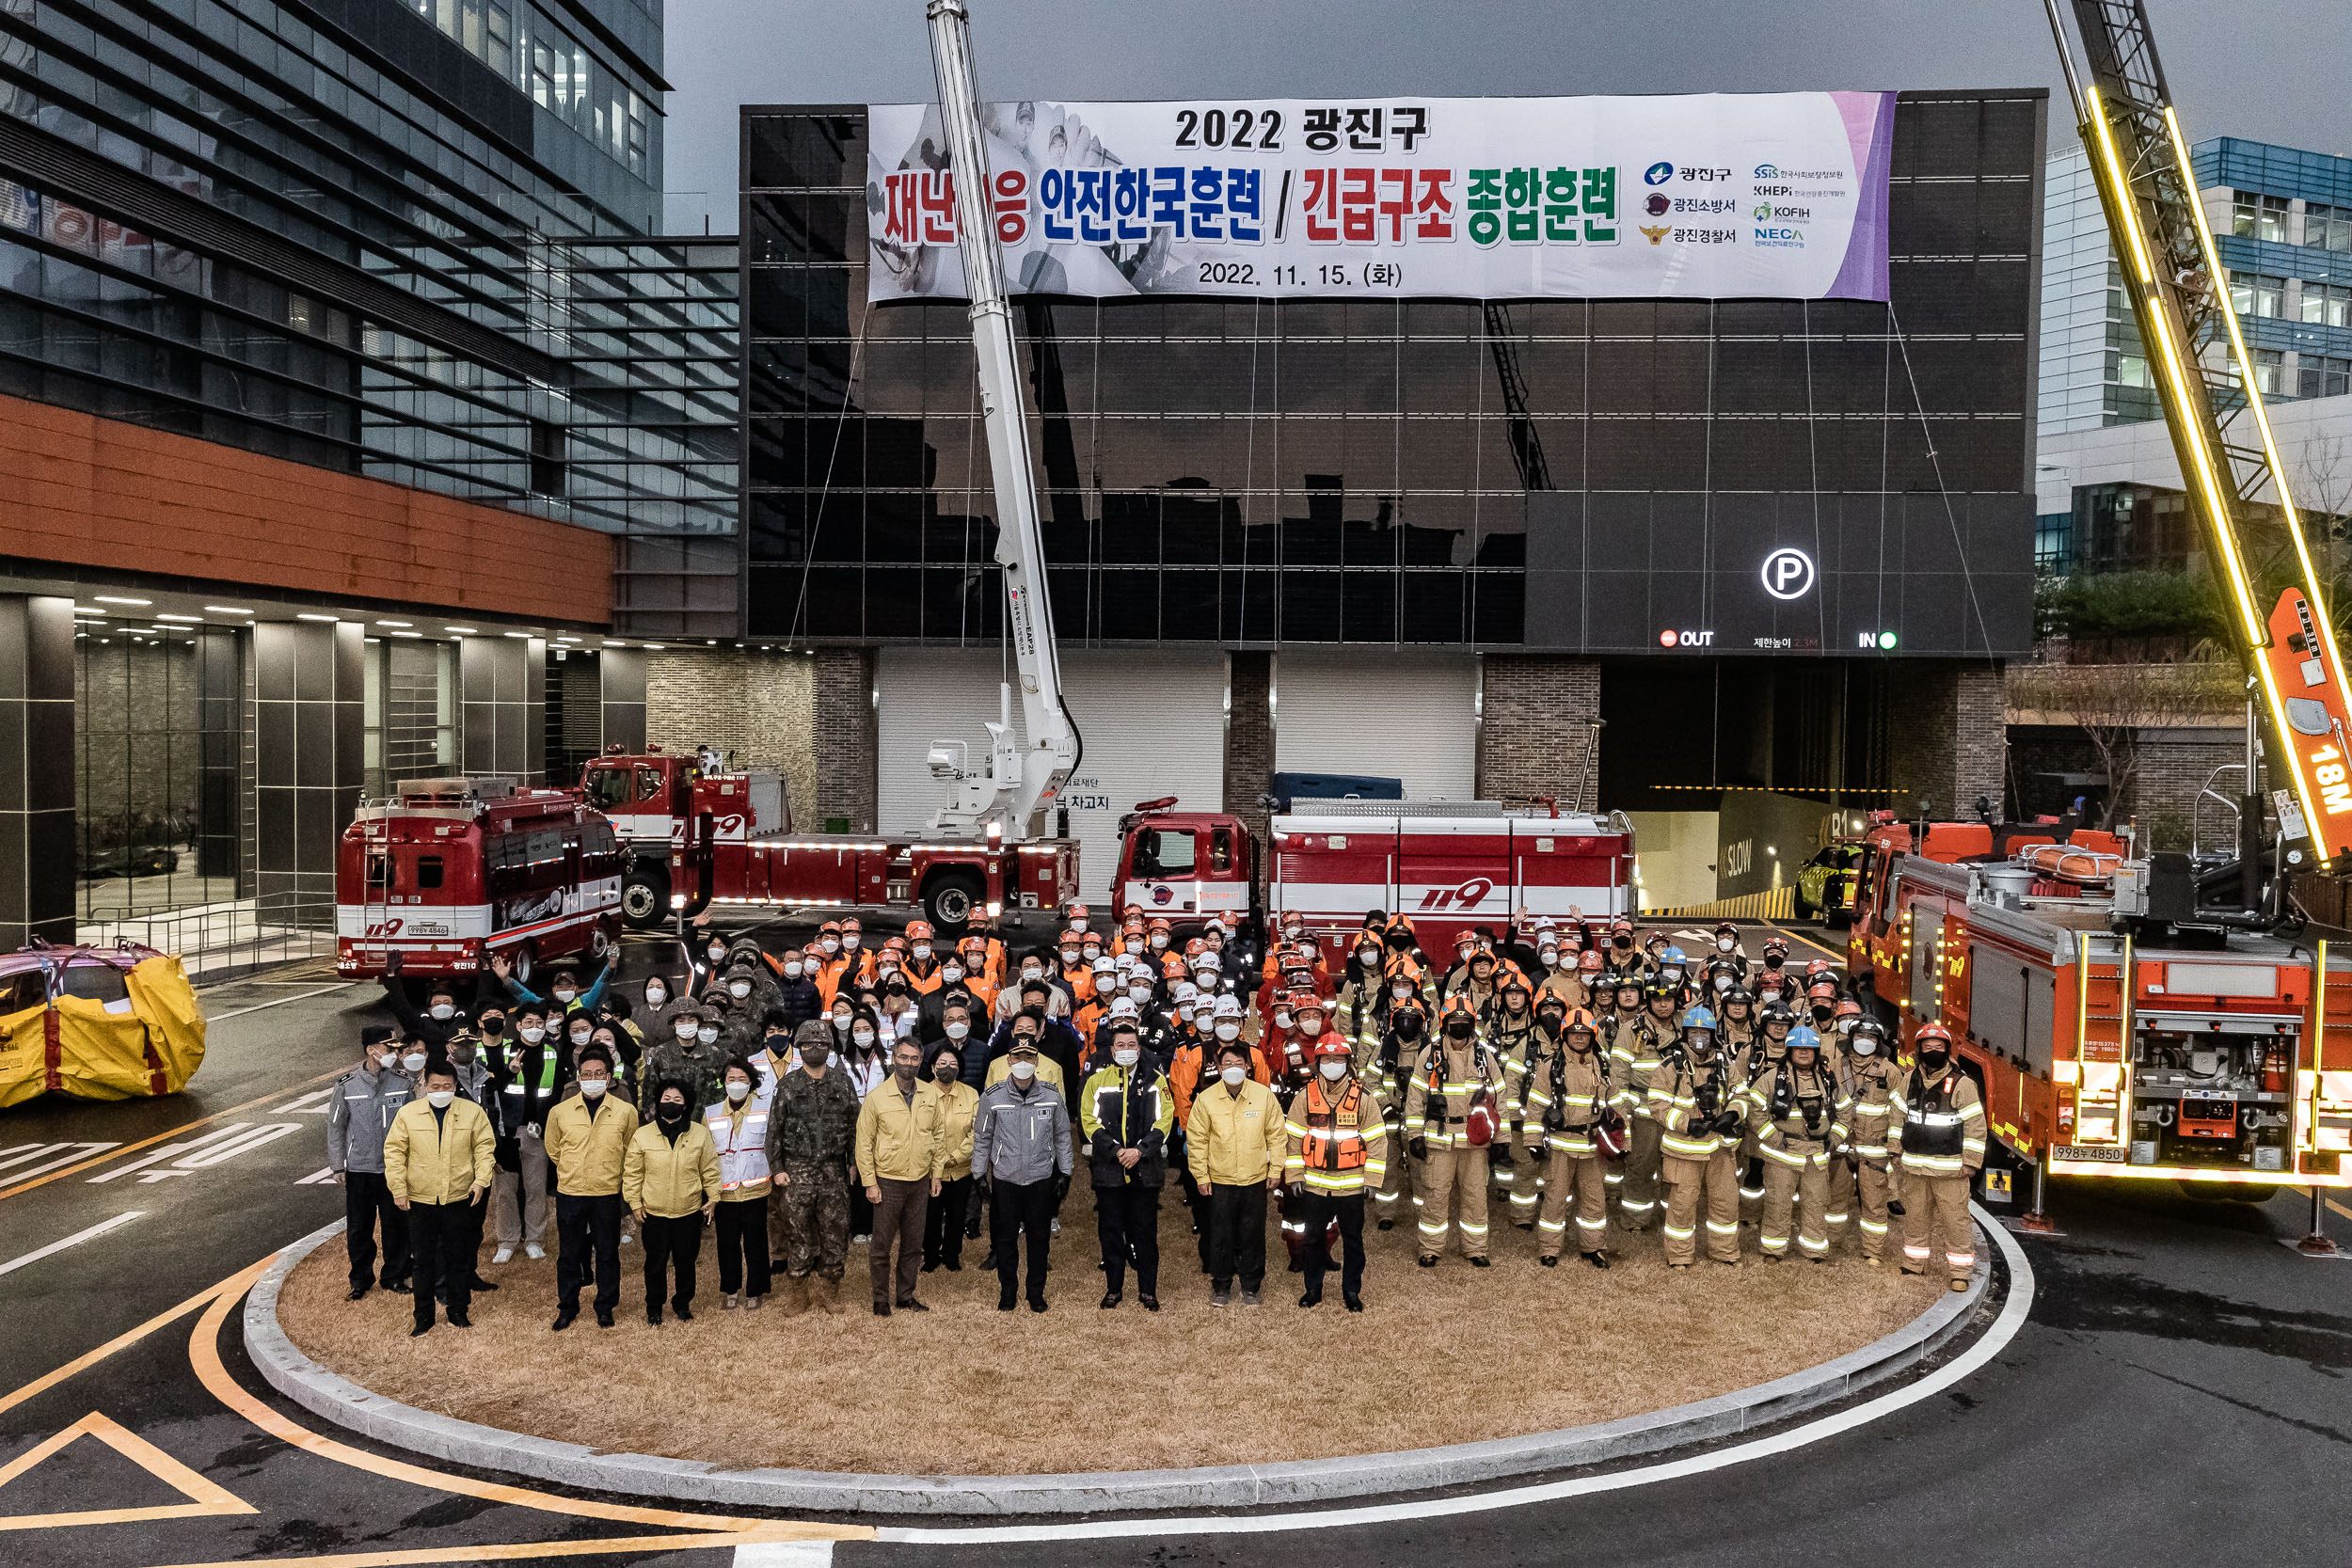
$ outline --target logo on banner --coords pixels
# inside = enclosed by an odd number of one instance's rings
[[[1644,177],[1646,183],[1653,186],[1663,184],[1673,178],[1674,166],[1670,162],[1661,161],[1650,166],[1645,171]]]
[[[1777,600],[1789,601],[1802,597],[1813,588],[1818,574],[1812,558],[1801,549],[1785,547],[1774,551],[1764,560],[1760,575],[1765,591]]]
[[[1643,225],[1636,228],[1645,237],[1653,247],[1658,246],[1672,230],[1670,226],[1653,227]]]
[[[1422,911],[1441,911],[1455,907],[1474,908],[1485,900],[1493,890],[1495,884],[1490,879],[1473,878],[1453,888],[1434,888],[1423,894],[1419,906]]]

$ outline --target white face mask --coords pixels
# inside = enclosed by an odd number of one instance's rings
[[[914,957],[918,959],[927,959],[931,957],[933,949],[930,944],[918,942],[913,945],[912,952]]]
[[[695,1021],[690,1018],[682,1018],[675,1022],[675,1029],[679,1038],[684,1039],[691,1037],[695,1035],[698,1026]]]
[[[1391,993],[1394,1000],[1401,1002],[1409,999],[1412,993],[1412,988],[1408,983],[1392,987]]]
[[[1240,1023],[1230,1021],[1216,1023],[1214,1032],[1221,1041],[1230,1041],[1237,1038],[1241,1031]]]
[[[536,1044],[544,1038],[547,1030],[542,1026],[524,1026],[518,1032],[519,1037],[528,1044]]]
[[[1202,990],[1212,990],[1216,989],[1219,973],[1211,969],[1195,970],[1195,985]]]
[[[1223,1083],[1230,1087],[1238,1087],[1248,1076],[1247,1069],[1237,1066],[1227,1066],[1220,1070],[1220,1077]]]
[[[944,1031],[947,1037],[960,1042],[968,1037],[970,1030],[970,1023],[960,1021],[952,1021],[945,1024]]]
[[[1858,1057],[1867,1057],[1876,1054],[1877,1043],[1873,1037],[1857,1037],[1851,1038],[1849,1049],[1852,1054]]]
[[[578,1081],[582,1096],[592,1101],[602,1097],[609,1087],[609,1080],[604,1077],[582,1077]]]
[[[574,1031],[570,1037],[573,1045],[577,1048],[585,1045],[590,1039],[592,1031],[588,1030]]]
[[[819,945],[822,951],[829,955],[836,953],[840,950],[841,942],[837,938],[826,937],[820,941]]]
[[[834,1012],[831,1016],[834,1026],[837,1029],[847,1029],[850,1024],[853,1015],[846,1010]]]
[[[1133,1067],[1139,1059],[1139,1050],[1132,1048],[1121,1048],[1114,1051],[1113,1055],[1114,1062],[1120,1067]]]
[[[645,989],[645,997],[648,1004],[657,1006],[664,1005],[667,998],[666,988],[659,982],[649,982]]]
[[[858,934],[845,932],[841,939],[841,944],[844,951],[854,952],[859,946],[861,939]]]
[[[1541,960],[1546,967],[1552,968],[1560,968],[1561,960],[1561,955],[1557,949],[1543,949],[1539,955]]]
[[[853,1042],[862,1048],[870,1046],[875,1038],[872,1029],[866,1027],[859,1027],[852,1030],[851,1037]]]
[[[785,966],[786,975],[790,978],[798,978],[803,974],[803,965],[799,959],[787,960]]]
[[[1286,1010],[1277,1010],[1273,1016],[1273,1021],[1278,1027],[1287,1029],[1291,1027],[1294,1021],[1294,1015]]]
[[[455,1008],[450,1004],[441,1003],[431,1006],[430,1016],[437,1021],[447,1021],[454,1016]]]
[[[1732,977],[1728,975],[1718,975],[1715,980],[1714,989],[1720,992],[1726,991],[1731,989]]]
[[[720,1031],[714,1025],[704,1024],[697,1031],[697,1037],[701,1043],[707,1044],[714,1043],[719,1037]]]
[[[730,995],[739,1000],[748,997],[753,988],[748,980],[737,980],[729,982],[727,989]]]
[[[951,983],[962,978],[964,972],[962,966],[951,961],[942,965],[941,973],[946,981]]]
[[[723,959],[726,950],[723,942],[714,942],[708,947],[707,956],[709,961],[714,965]]]
[[[396,1056],[390,1053],[372,1054],[366,1059],[370,1069],[380,1072],[394,1071],[398,1070],[398,1061]]]
[[[1149,939],[1149,946],[1154,951],[1165,950],[1168,943],[1168,937],[1164,934],[1152,934]]]
[[[454,1092],[451,1090],[429,1091],[425,1098],[430,1105],[437,1110],[445,1109],[454,1101]]]
[[[1037,1069],[1034,1062],[1026,1060],[1015,1060],[1009,1069],[1010,1077],[1019,1082],[1026,1083],[1034,1077]]]
[[[1152,989],[1146,984],[1132,984],[1127,988],[1130,998],[1139,1006],[1149,1000]]]
[[[1042,978],[1042,972],[1041,967],[1033,963],[1024,965],[1022,974],[1025,980]]]
[[[730,1102],[739,1103],[748,1098],[751,1085],[747,1083],[731,1079],[725,1085],[725,1094]]]
[[[1090,961],[1100,956],[1101,949],[1099,942],[1090,940],[1082,945],[1082,951],[1086,958]]]
[[[553,993],[554,999],[561,1004],[568,1006],[574,999],[577,993],[574,990],[567,988],[556,989]]]
[[[426,1064],[427,1054],[421,1052],[411,1052],[405,1054],[402,1059],[402,1065],[406,1071],[412,1075],[421,1070]]]
[[[1064,966],[1075,963],[1079,957],[1079,949],[1066,947],[1059,950],[1059,956]]]
[[[1318,1068],[1325,1080],[1336,1081],[1345,1075],[1349,1069],[1349,1063],[1344,1060],[1334,1058],[1323,1061]]]

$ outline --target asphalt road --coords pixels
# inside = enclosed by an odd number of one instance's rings
[[[429,1465],[362,1442],[276,1399],[243,1358],[236,1327],[237,1275],[342,1212],[337,1188],[320,1180],[326,1082],[352,1061],[373,990],[278,975],[208,992],[212,1052],[188,1094],[103,1106],[42,1100],[0,1116],[0,1560],[40,1564],[189,1564],[272,1559],[350,1568],[389,1562],[556,1560],[698,1564],[916,1564],[1279,1563],[1290,1568],[1420,1563],[1977,1564],[2035,1560],[2154,1568],[2351,1561],[2352,1263],[2306,1261],[2277,1243],[2303,1231],[2308,1201],[2288,1194],[2263,1207],[2193,1202],[2167,1190],[2054,1183],[2049,1198],[2064,1235],[2024,1242],[2038,1284],[2028,1323],[1994,1359],[1954,1386],[1856,1429],[1749,1463],[1560,1500],[1432,1518],[1411,1498],[1372,1522],[1247,1532],[1009,1542],[742,1544],[743,1525]],[[1408,1401],[1447,1397],[1435,1370],[1328,1368],[1342,1386],[1361,1387],[1367,1371]],[[1115,1411],[1177,1388],[1167,1369],[1117,1369],[1104,1401]],[[1269,1389],[1270,1419],[1331,1418],[1284,1410]],[[2352,1242],[2352,1216],[2333,1213],[2330,1227]]]

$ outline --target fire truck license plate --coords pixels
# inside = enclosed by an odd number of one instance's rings
[[[2112,1148],[2090,1146],[2057,1146],[2052,1152],[2057,1160],[2067,1162],[2095,1162],[2122,1164],[2126,1162],[2126,1149],[2120,1147]]]

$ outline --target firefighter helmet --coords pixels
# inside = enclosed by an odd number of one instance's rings
[[[1795,1016],[1791,1009],[1776,996],[1763,1003],[1759,1010],[1760,1024],[1769,1025],[1776,1022],[1786,1025],[1793,1023]]]
[[[1849,1053],[1858,1057],[1868,1057],[1877,1053],[1883,1044],[1884,1028],[1875,1020],[1866,1016],[1857,1021],[1848,1037],[1846,1047]]]
[[[1786,1043],[1787,1049],[1792,1053],[1799,1050],[1819,1051],[1821,1045],[1820,1036],[1809,1026],[1800,1025],[1791,1030]]]
[[[1353,1052],[1348,1042],[1334,1034],[1310,1043],[1306,1053],[1311,1066],[1326,1058],[1335,1056],[1352,1061]]]
[[[1951,1033],[1946,1025],[1938,1022],[1926,1022],[1918,1026],[1913,1037],[1913,1043],[1915,1050],[1923,1042],[1931,1040],[1939,1041],[1948,1049],[1952,1042]]]
[[[1597,1028],[1590,1011],[1583,1008],[1569,1009],[1560,1028],[1563,1035],[1580,1032],[1597,1037]]]
[[[1577,967],[1581,973],[1598,973],[1604,966],[1602,956],[1597,949],[1588,949],[1580,955]]]
[[[1189,985],[1187,977],[1189,971],[1182,956],[1169,952],[1162,960],[1162,978],[1170,981],[1184,981]]]
[[[904,933],[906,940],[911,942],[928,942],[932,940],[934,935],[932,927],[925,922],[918,920],[908,923]]]
[[[1686,1030],[1702,1030],[1712,1032],[1718,1027],[1714,1012],[1703,1006],[1693,1006],[1684,1013],[1680,1026]]]
[[[1766,939],[1763,944],[1763,953],[1767,958],[1779,957],[1785,958],[1789,950],[1789,944],[1784,937],[1775,935]]]

